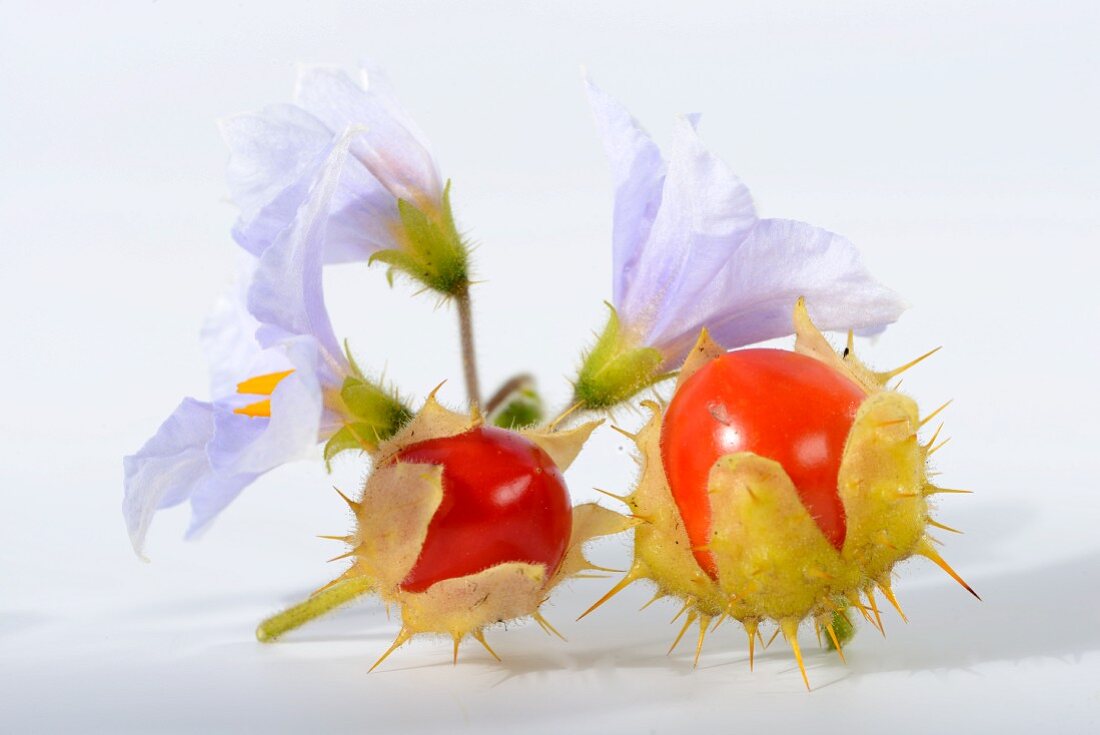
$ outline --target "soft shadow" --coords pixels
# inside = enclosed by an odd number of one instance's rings
[[[946,669],[967,669],[981,663],[1000,661],[1020,661],[1031,658],[1072,659],[1100,648],[1100,625],[1096,625],[1095,610],[1100,598],[1100,552],[1018,572],[980,577],[971,580],[983,599],[980,603],[956,586],[935,585],[912,591],[901,601],[911,624],[887,623],[887,640],[881,645],[861,645],[849,655],[849,666],[858,674]],[[875,633],[865,628],[860,635],[868,636]]]
[[[949,580],[924,584],[914,589],[901,588],[902,604],[911,623],[905,625],[892,609],[883,610],[886,641],[870,626],[859,620],[859,635],[847,650],[847,664],[840,663],[835,653],[818,649],[804,627],[801,643],[815,690],[853,677],[891,671],[967,670],[979,664],[1041,657],[1058,660],[1074,660],[1088,652],[1100,650],[1100,626],[1095,623],[1094,612],[1100,602],[1100,552],[1014,573],[977,576],[969,580],[984,598],[980,602]],[[620,669],[659,669],[684,675],[693,673],[694,644],[689,642],[671,656],[666,656],[668,629],[655,622],[641,638],[637,635],[641,620],[626,630],[609,622],[598,624],[566,651],[532,647],[506,656],[494,685],[554,670],[587,670],[609,667]],[[747,669],[747,650],[736,624],[725,623],[735,635],[724,635],[722,629],[707,639],[698,671]],[[780,636],[766,651],[757,645],[757,665],[772,660],[788,661],[791,672],[798,676],[790,651]]]

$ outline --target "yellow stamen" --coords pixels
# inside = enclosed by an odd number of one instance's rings
[[[271,402],[269,398],[264,400],[253,403],[234,409],[234,413],[251,417],[265,417],[269,418],[271,415]]]
[[[271,373],[254,377],[237,384],[237,392],[241,394],[266,395],[271,395],[276,387],[281,381],[294,372],[294,369],[284,371]]]
[[[287,370],[254,377],[237,384],[237,390],[238,394],[259,395],[271,395],[279,383],[295,370]],[[269,418],[271,414],[271,401],[266,399],[234,409],[234,413],[251,417],[264,417]]]

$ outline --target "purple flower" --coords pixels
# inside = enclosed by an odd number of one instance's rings
[[[678,118],[668,160],[624,107],[586,79],[591,107],[611,166],[614,185],[613,254],[613,321],[590,356],[606,362],[632,355],[633,367],[620,362],[621,371],[587,361],[579,376],[578,399],[591,406],[619,400],[652,382],[652,377],[679,364],[704,327],[722,346],[733,348],[793,333],[791,313],[797,298],[804,295],[816,323],[826,330],[876,330],[897,319],[906,306],[896,293],[877,282],[863,266],[856,248],[844,237],[796,220],[758,218],[749,190],[726,165],[706,149],[697,133],[695,115]],[[631,373],[646,372],[635,386],[598,386],[598,376]]]
[[[335,337],[323,301],[321,270],[329,218],[352,137],[346,135],[330,152],[293,219],[256,260],[252,259],[235,291],[221,301],[202,332],[211,367],[212,402],[186,398],[136,454],[124,458],[124,515],[134,549],[140,554],[153,514],[158,510],[190,500],[192,516],[188,537],[196,535],[251,482],[273,468],[304,456],[341,424],[340,404],[332,399],[352,370]]]
[[[257,256],[266,251],[290,223],[337,140],[351,129],[358,132],[332,199],[324,253],[326,263],[378,259],[441,292],[454,294],[466,285],[466,249],[453,223],[447,186],[442,179],[426,140],[398,103],[381,71],[362,70],[362,87],[340,70],[307,66],[300,71],[293,104],[272,105],[258,112],[234,116],[222,121],[223,134],[231,150],[227,176],[231,196],[241,212],[232,234],[239,244]]]
[[[857,249],[840,235],[794,220],[758,218],[748,189],[728,167],[703,146],[696,129],[697,117],[678,118],[667,164],[654,142],[621,105],[589,81],[589,99],[611,165],[615,186],[613,241],[613,301],[625,328],[641,333],[643,344],[660,349],[670,364],[678,363],[705,326],[720,343],[730,348],[792,334],[791,311],[798,296],[804,296],[822,329],[878,329],[898,318],[906,306],[894,292],[877,282],[861,263]]]

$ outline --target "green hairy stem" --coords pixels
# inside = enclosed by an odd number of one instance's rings
[[[310,621],[369,592],[371,588],[370,582],[364,578],[357,577],[337,583],[280,613],[269,618],[260,623],[256,630],[257,641],[270,643],[282,635],[301,626]]]

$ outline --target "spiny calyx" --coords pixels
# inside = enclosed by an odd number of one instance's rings
[[[345,498],[355,515],[356,527],[348,536],[335,537],[350,548],[336,559],[351,559],[351,566],[302,605],[324,605],[335,591],[345,590],[348,598],[371,591],[400,610],[402,626],[395,642],[374,666],[418,633],[452,637],[456,657],[459,642],[469,635],[486,647],[485,628],[517,618],[532,617],[549,632],[554,630],[538,611],[556,585],[565,578],[595,568],[581,553],[585,543],[598,536],[616,533],[632,525],[630,519],[590,503],[572,509],[561,472],[570,465],[599,421],[561,432],[511,432],[484,425],[480,415],[469,417],[447,411],[430,396],[423,409],[395,437],[382,443],[372,455],[374,467],[358,499]],[[260,639],[272,638],[261,624]]]
[[[749,635],[750,664],[760,624],[773,622],[789,641],[808,687],[797,637],[799,625],[809,619],[841,650],[835,624],[851,606],[882,630],[875,590],[898,607],[889,582],[896,563],[914,555],[926,556],[966,586],[934,549],[927,527],[944,527],[930,518],[927,496],[943,491],[928,482],[926,465],[936,441],[921,445],[917,433],[931,417],[920,419],[915,402],[885,386],[900,370],[875,373],[856,360],[851,344],[838,355],[811,322],[801,299],[793,314],[797,335],[795,351],[754,350],[726,353],[703,332],[680,372],[677,391],[667,408],[649,402],[653,417],[635,437],[643,470],[636,489],[624,499],[634,517],[644,521],[635,529],[635,560],[629,572],[594,608],[637,579],[649,579],[657,584],[656,599],[670,595],[683,601],[686,620],[677,642],[694,622],[700,626],[696,658],[712,622],[731,617],[741,622]]]

